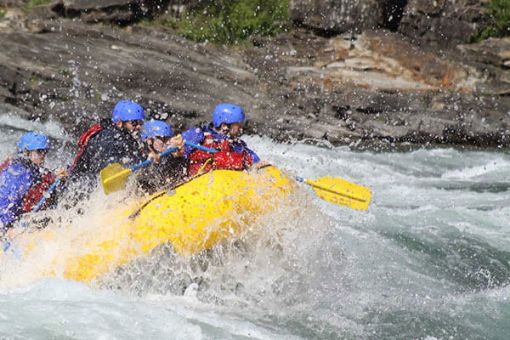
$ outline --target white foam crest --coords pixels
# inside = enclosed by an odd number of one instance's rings
[[[65,129],[61,125],[54,121],[48,121],[44,122],[28,120],[19,117],[14,115],[8,114],[2,114],[0,117],[0,125],[13,128],[24,131],[38,131],[44,133],[49,136],[53,138],[67,141],[71,139],[65,132]]]
[[[498,158],[496,159],[492,159],[487,163],[479,165],[473,166],[469,166],[461,169],[457,169],[445,172],[441,177],[443,179],[461,179],[459,180],[468,179],[475,179],[478,177],[484,176],[492,173],[499,172],[504,173],[502,172],[510,173],[510,160],[502,158]],[[510,175],[507,175],[507,177],[510,181]]]
[[[113,239],[119,223],[123,223],[123,220],[113,220],[112,211],[121,206],[124,197],[120,194],[109,195],[107,199],[99,187],[91,196],[89,200],[81,202],[78,208],[66,210],[62,209],[56,209],[30,216],[28,220],[18,224],[16,231],[21,236],[14,238],[12,246],[5,255],[0,258],[1,267],[0,272],[0,287],[13,287],[26,285],[46,277],[59,277],[63,279],[67,264],[66,260],[70,257],[76,258],[83,252],[81,246],[87,245],[88,241],[98,237],[104,237],[101,239]],[[37,231],[37,221],[48,216],[52,222],[42,231]],[[29,254],[21,256],[20,249],[30,248]],[[78,209],[83,209],[84,213],[78,213]]]
[[[0,292],[1,311],[0,324],[0,335],[8,337],[38,339],[68,337],[76,339],[137,339],[144,338],[167,339],[197,339],[208,338],[200,326],[188,321],[185,315],[180,315],[174,311],[134,298],[105,291],[99,291],[78,283],[69,281],[52,279],[40,281],[31,286],[21,289]]]
[[[198,301],[216,306],[223,306],[226,310],[228,322],[218,321],[218,326],[237,336],[249,336],[241,331],[243,322],[237,321],[232,325],[231,318],[250,321],[260,325],[260,320],[264,320],[263,327],[268,315],[275,315],[282,318],[289,318],[299,306],[289,302],[302,295],[308,290],[307,286],[313,279],[312,273],[317,262],[324,258],[324,247],[325,237],[332,232],[334,227],[330,219],[317,208],[303,192],[297,192],[276,210],[260,216],[250,228],[246,228],[239,238],[226,241],[206,253],[190,258],[172,256],[163,251],[155,252],[129,265],[103,280],[101,286],[112,287],[143,295],[157,293],[167,296],[184,294],[186,301]],[[253,327],[248,327],[250,335],[257,338],[273,338],[282,336],[253,332]],[[305,297],[313,301],[314,296]],[[214,318],[207,317],[207,322]]]
[[[179,315],[187,317],[185,318],[194,323],[205,324],[218,329],[234,337],[242,337],[256,339],[300,339],[300,337],[271,330],[246,320],[245,318],[236,316],[230,308],[214,304],[204,303],[193,297],[185,296],[155,295],[150,294],[144,300],[152,303],[157,306],[164,306]]]
[[[396,328],[388,337],[408,331],[407,319],[416,324],[417,337],[442,335],[440,317],[454,315],[449,321],[456,328],[471,331],[471,324],[454,317],[467,315],[490,331],[493,309],[498,316],[509,307],[506,288],[491,288],[470,298],[458,292],[475,284],[450,276],[460,269],[459,275],[472,273],[461,269],[471,265],[477,270],[477,256],[485,256],[486,262],[480,262],[481,266],[505,260],[509,237],[510,193],[505,189],[472,185],[508,180],[508,155],[504,153],[458,151],[450,149],[420,150],[404,153],[351,152],[346,147],[325,149],[307,145],[274,144],[266,138],[249,137],[248,144],[262,156],[297,175],[313,178],[326,175],[338,176],[371,188],[375,197],[367,214],[332,205],[317,198],[304,185],[291,201],[274,212],[260,217],[255,226],[242,235],[240,240],[226,242],[207,253],[190,259],[176,259],[162,250],[114,275],[98,286],[120,289],[121,293],[107,292],[106,298],[97,286],[86,292],[65,283],[60,291],[51,284],[41,288],[55,293],[41,292],[25,295],[27,301],[46,294],[45,303],[51,308],[60,308],[76,321],[87,310],[99,314],[104,320],[91,319],[102,328],[103,333],[83,333],[90,337],[131,337],[110,327],[127,328],[139,318],[141,325],[133,334],[139,335],[141,329],[156,338],[167,336],[175,323],[181,322],[188,336],[200,338],[234,338],[239,337],[272,338],[290,337],[294,334],[311,337],[341,336],[357,338],[377,337],[379,329]],[[14,261],[0,264],[1,285],[27,284],[38,280],[40,267],[49,267],[48,255],[77,251],[70,239],[89,237],[112,230],[103,216],[115,198],[98,195],[90,201],[91,213],[73,216],[70,212],[51,212],[69,222],[49,226],[63,232],[41,244],[25,266]],[[10,291],[4,294],[7,303],[0,309],[0,330],[8,326],[1,321],[1,315],[8,315],[8,323],[16,317],[30,321],[13,321],[15,325],[26,330],[39,315],[28,313],[25,304],[18,308],[12,301],[26,302],[23,294]],[[72,337],[86,325],[49,312],[47,317],[69,323],[57,335]],[[503,282],[507,270],[504,264],[492,273],[486,268],[480,268],[480,273],[491,286],[491,274]],[[51,320],[35,323],[42,328],[54,327]],[[457,239],[465,243],[465,248],[451,249]],[[495,162],[496,166],[485,172],[479,168]],[[45,311],[43,302],[32,307]],[[130,308],[126,317],[116,314]],[[125,297],[125,292],[143,295]],[[36,334],[19,331],[20,336]],[[169,320],[170,328],[166,328],[165,317]],[[469,256],[460,256],[463,249]],[[154,317],[161,312],[162,319]]]

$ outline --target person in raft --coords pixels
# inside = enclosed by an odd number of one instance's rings
[[[18,157],[5,160],[0,166],[0,227],[2,232],[6,232],[19,218],[22,214],[33,211],[36,206],[38,210],[47,208],[52,205],[54,198],[45,199],[43,206],[38,206],[43,197],[57,177],[57,176],[43,167],[47,153],[50,147],[48,137],[42,133],[34,132],[29,132],[22,135],[18,143]]]
[[[142,190],[148,193],[153,193],[162,188],[172,188],[185,180],[187,173],[187,162],[184,157],[184,142],[180,135],[174,136],[172,127],[164,121],[155,120],[151,120],[144,123],[141,134],[141,138],[144,144],[144,151],[145,155],[154,154],[157,156],[153,163],[138,178],[138,182]],[[161,153],[173,147],[178,147],[177,151],[160,158]]]
[[[100,171],[111,163],[120,163],[124,165],[131,165],[144,161],[144,156],[143,151],[138,141],[138,137],[143,125],[145,117],[143,107],[137,103],[130,100],[119,100],[113,109],[111,119],[105,119],[95,124],[82,134],[78,141],[79,150],[70,168],[70,178],[73,179],[79,177],[89,177],[95,180]]]
[[[185,151],[188,161],[188,175],[193,176],[216,169],[237,170],[245,170],[250,168],[254,164],[260,162],[260,159],[256,153],[247,147],[246,143],[238,137],[242,136],[245,119],[245,114],[243,109],[239,105],[228,103],[221,103],[215,107],[212,117],[212,122],[208,125],[196,128],[189,129],[182,134],[183,138],[187,141],[217,150],[214,154],[201,150],[195,149],[186,146]]]
[[[133,165],[145,160],[142,147],[139,141],[139,135],[145,118],[143,106],[133,101],[124,99],[117,102],[113,109],[111,117],[104,119],[93,125],[85,132],[80,137],[77,144],[79,149],[69,169],[69,175],[59,195],[59,200],[68,208],[74,207],[80,202],[87,199],[96,188],[98,183],[97,179],[101,170],[110,164],[117,163],[124,165]]]

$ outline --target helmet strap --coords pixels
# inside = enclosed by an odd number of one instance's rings
[[[147,138],[146,142],[147,148],[148,148],[150,152],[157,153],[159,153],[154,149],[153,142],[152,138]],[[150,143],[149,144],[149,139],[152,142]]]
[[[129,130],[126,125],[127,123],[123,121],[118,121],[116,124],[117,127],[122,130],[130,134],[135,138],[138,136],[138,131],[135,129],[132,131]]]

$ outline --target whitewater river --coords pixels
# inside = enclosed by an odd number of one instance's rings
[[[259,220],[256,231],[245,236],[242,242],[202,258],[208,265],[206,270],[196,268],[195,264],[160,254],[140,261],[120,274],[106,278],[102,282],[89,286],[61,279],[29,280],[29,275],[0,269],[0,283],[16,278],[17,287],[0,289],[0,335],[20,339],[72,338],[77,339],[282,339],[306,338],[327,339],[509,339],[510,334],[510,154],[506,151],[461,151],[450,148],[425,149],[408,152],[354,152],[344,147],[330,149],[298,144],[290,145],[275,144],[268,139],[254,137],[246,139],[262,157],[295,174],[311,178],[329,175],[338,176],[369,187],[373,192],[373,201],[368,212],[358,212],[321,201],[306,186],[285,206]],[[21,131],[3,126],[0,154],[3,159],[14,150],[14,144]],[[29,123],[3,116],[0,123],[16,127],[33,128]],[[62,139],[57,125],[36,126]],[[68,161],[60,156],[48,163],[61,165]]]

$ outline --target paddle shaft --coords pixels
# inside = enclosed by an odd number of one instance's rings
[[[295,179],[299,182],[306,184],[317,189],[341,196],[363,203],[367,201],[350,195],[349,195],[335,191],[323,186],[318,185],[314,183],[309,182],[309,180],[296,176]]]
[[[139,169],[149,165],[154,162],[153,161],[148,159],[144,161],[129,168],[133,172],[138,170]],[[160,154],[160,157],[164,157],[178,150],[178,147],[173,147],[166,150]]]
[[[54,181],[47,191],[42,197],[37,204],[32,210],[32,212],[36,212],[40,210],[42,206],[45,202],[47,198],[56,188],[61,182],[61,178]],[[185,144],[197,149],[212,153],[216,152],[216,150],[205,147],[189,142],[185,142]],[[145,160],[145,161],[131,167],[130,170],[134,172],[135,171],[148,165],[153,162],[150,160]],[[164,157],[178,150],[177,146],[171,148],[161,153],[160,157]]]
[[[306,184],[314,188],[327,192],[347,198],[356,201],[363,203],[367,202],[367,200],[361,199],[357,197],[336,191],[326,187],[313,183],[309,180],[295,175],[295,179],[299,182]],[[217,150],[209,148],[189,142],[184,143],[194,148],[202,150],[213,154],[217,152]]]
[[[62,179],[62,177],[58,177],[60,178],[57,178],[43,195],[42,197],[37,204],[32,210],[31,212],[36,212],[40,210],[47,198],[56,188],[60,183]],[[4,242],[2,248],[4,252],[8,252],[7,251],[12,245],[10,241],[6,238],[5,237]],[[27,226],[23,224],[21,225],[25,228],[27,228]]]
[[[217,152],[217,150],[215,149],[205,147],[191,142],[185,141],[184,143],[189,146],[193,148],[198,149],[203,151],[208,152],[213,154]]]
[[[32,210],[32,212],[38,212],[46,200],[47,198],[60,183],[61,181],[61,177],[59,177],[59,178],[55,180],[42,197],[37,204]]]
[[[330,189],[326,187],[321,186],[314,183],[309,182],[308,180],[298,176],[294,178],[299,182],[304,183],[318,189],[335,194],[354,200],[361,202],[366,202],[366,200],[359,199],[359,198],[335,191]],[[185,144],[190,146],[194,148],[202,150],[206,152],[213,153],[213,154],[217,152],[217,150],[209,148],[189,142],[185,142]]]
[[[109,177],[104,180],[104,183],[112,182],[118,178],[120,178],[140,169],[149,165],[153,163],[153,160],[151,160],[147,159],[147,160],[132,166],[129,168],[119,172],[114,175]],[[160,154],[160,157],[164,157],[178,150],[178,147],[173,147],[167,150],[166,150]]]

